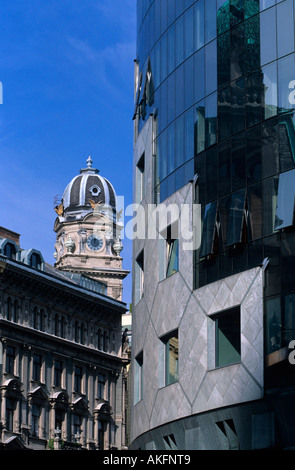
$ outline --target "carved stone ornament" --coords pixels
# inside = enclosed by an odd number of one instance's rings
[[[67,252],[69,253],[73,253],[75,248],[75,244],[71,238],[70,235],[65,243],[66,249],[67,247]]]
[[[114,245],[113,243],[113,248],[117,256],[119,256],[121,252],[123,249],[123,245],[120,239],[116,239]]]

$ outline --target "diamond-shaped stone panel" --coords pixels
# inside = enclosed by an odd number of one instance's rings
[[[135,407],[132,407],[132,413],[131,440],[132,440],[136,437],[149,429],[149,421],[143,401],[141,401],[137,403]]]
[[[190,295],[190,291],[179,272],[166,279],[159,284],[154,301],[151,316],[153,322],[156,330],[159,337],[172,330],[177,328],[184,312]]]
[[[155,427],[180,418],[184,416],[189,416],[191,413],[191,407],[188,401],[179,384],[179,382],[158,390],[157,398],[151,419],[150,424],[151,427]]]
[[[152,322],[150,322],[148,328],[146,332],[144,348],[143,355],[143,395],[147,413],[149,417],[152,415],[155,401],[157,396],[159,384],[159,371],[158,367],[159,363],[159,341],[155,332]]]

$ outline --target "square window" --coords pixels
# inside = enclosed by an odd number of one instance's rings
[[[238,306],[223,312],[215,316],[215,367],[221,367],[241,361],[241,335],[240,312],[240,307]]]

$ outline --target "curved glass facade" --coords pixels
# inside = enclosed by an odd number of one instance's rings
[[[266,354],[287,346],[289,341],[295,338],[295,286],[293,270],[295,259],[294,204],[295,190],[295,99],[294,0],[138,0],[138,47],[137,58],[139,70],[136,103],[139,133],[151,113],[158,118],[155,139],[157,154],[154,185],[155,201],[161,202],[198,175],[196,202],[202,205],[203,234],[201,247],[195,255],[195,288],[257,266],[267,259],[269,263],[266,273]]]

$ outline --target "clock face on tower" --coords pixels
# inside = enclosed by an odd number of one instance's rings
[[[94,251],[98,251],[102,248],[103,244],[103,242],[102,238],[97,235],[92,234],[92,235],[89,236],[87,240],[87,244],[88,248]]]

